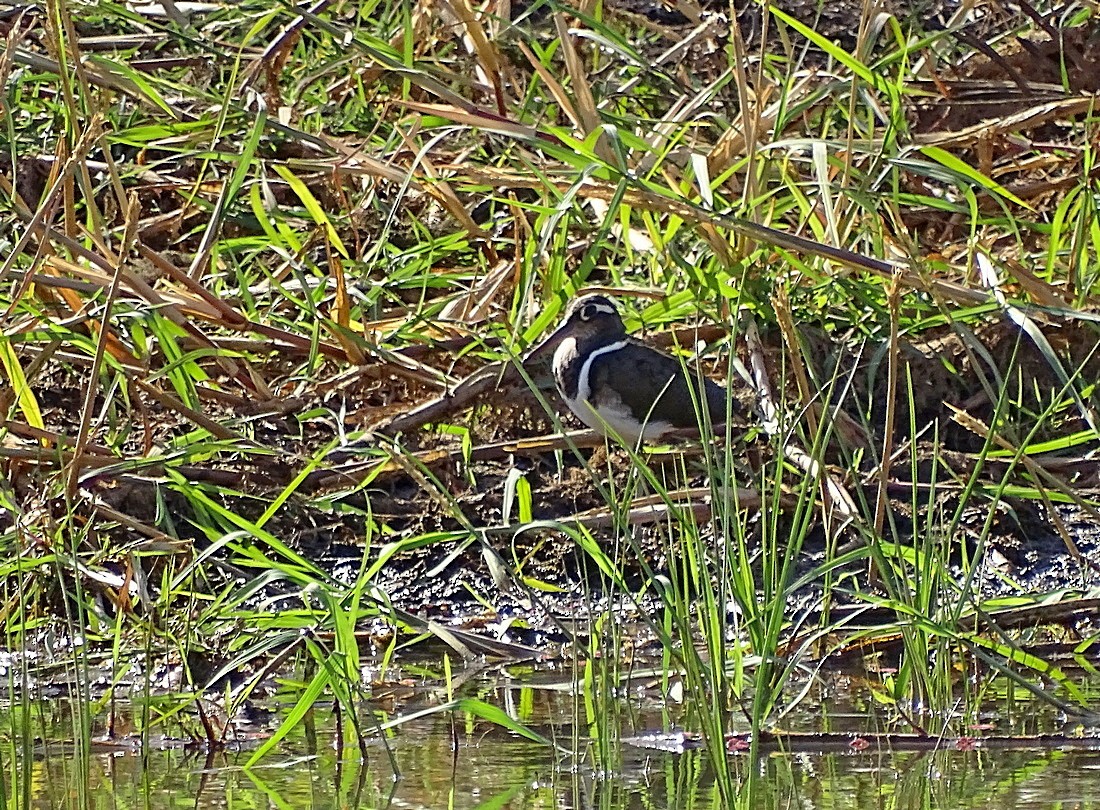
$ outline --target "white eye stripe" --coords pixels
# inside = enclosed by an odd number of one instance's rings
[[[581,317],[585,320],[590,320],[598,314],[607,314],[614,315],[618,311],[612,306],[601,303],[591,303],[583,306],[580,310]]]

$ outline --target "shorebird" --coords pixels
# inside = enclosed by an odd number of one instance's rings
[[[552,367],[557,387],[568,406],[586,425],[605,435],[616,434],[623,440],[635,445],[641,440],[652,441],[675,429],[701,426],[705,415],[712,425],[725,423],[732,415],[744,416],[744,406],[723,387],[681,361],[628,335],[614,302],[605,295],[591,294],[576,299],[568,305],[563,323],[545,342],[546,349],[554,348]]]

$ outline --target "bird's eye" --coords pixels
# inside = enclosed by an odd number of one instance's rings
[[[596,308],[594,304],[589,304],[582,307],[581,312],[580,312],[582,320],[587,321],[593,319],[596,313]]]

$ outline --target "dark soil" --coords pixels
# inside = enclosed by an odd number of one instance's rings
[[[429,459],[423,471],[394,469],[376,476],[368,488],[338,495],[365,473],[358,457],[371,449],[371,440],[335,452],[325,475],[309,479],[265,528],[338,577],[350,579],[358,572],[367,541],[371,547],[437,532],[456,532],[453,538],[397,554],[376,581],[395,605],[423,617],[462,623],[511,622],[508,638],[531,644],[566,641],[554,618],[583,616],[611,585],[567,534],[546,529],[520,533],[502,527],[508,476],[521,475],[531,487],[533,520],[569,523],[579,514],[607,509],[599,486],[625,487],[633,463],[624,450],[599,447],[575,453],[544,450],[491,453],[494,443],[550,435],[553,425],[531,390],[513,383],[445,420],[468,426],[474,434],[472,461],[467,463],[453,439],[426,427],[403,436],[404,447]],[[1061,387],[1048,365],[1010,324],[992,324],[980,335],[982,354],[953,333],[925,344],[902,346],[902,378],[914,380],[911,416],[908,395],[900,398],[893,446],[904,448],[910,424],[930,426],[918,443],[895,458],[889,489],[893,497],[887,528],[905,545],[939,549],[961,582],[965,567],[977,566],[977,587],[985,596],[1087,589],[1100,585],[1100,530],[1094,514],[1078,506],[1046,503],[1036,498],[972,494],[962,508],[959,483],[971,478],[983,439],[953,419],[952,405],[989,424],[995,406],[986,387],[989,358],[1002,365],[998,371],[1008,389],[1023,394],[1001,417],[1024,436],[1044,394]],[[834,440],[825,455],[852,493],[873,503],[879,484],[867,455],[859,470],[850,465],[857,444],[881,445],[885,394],[885,364],[875,346],[850,346],[808,331],[806,357],[822,358],[813,375],[823,380],[853,378],[855,384],[842,405],[855,434]],[[316,424],[305,435],[290,418],[257,417],[256,440],[287,455],[268,464],[192,466],[185,471],[196,481],[218,482],[259,498],[224,497],[229,508],[253,520],[330,436]],[[188,528],[189,503],[153,476],[106,474],[85,479],[84,490],[97,501],[150,526],[165,509],[174,515],[177,532],[203,548],[206,538]],[[676,565],[677,539],[659,524],[597,534],[617,558],[626,583],[642,595],[616,608],[624,618],[656,607],[656,596],[645,589],[649,574]],[[1100,467],[1094,459],[1047,456],[1041,461],[1067,490],[1089,499],[1100,489]],[[1096,378],[1098,337],[1092,327],[1058,341],[1065,366]],[[347,404],[393,400],[386,388],[409,394],[403,382],[365,375],[339,392]],[[55,387],[39,390],[51,426],[62,428],[77,393],[58,378]],[[978,477],[992,492],[1001,481],[1027,486],[1031,480],[1025,466],[989,460]],[[495,555],[527,578],[553,587],[555,592],[526,592],[494,581],[489,558]],[[825,560],[827,539],[820,525],[810,535],[799,556],[796,574],[807,573]],[[833,579],[840,584],[829,603],[843,608],[847,593],[868,587],[865,562]],[[742,448],[768,470],[776,463],[777,446],[759,435]],[[1071,409],[1042,435],[1065,435],[1084,428],[1083,418]],[[812,612],[821,600],[820,584],[811,584],[791,598]],[[676,454],[651,458],[650,467],[678,470]],[[151,415],[151,422],[166,435],[178,428]],[[759,531],[759,509],[745,514],[752,532]],[[565,410],[552,389],[542,392],[561,413]],[[698,454],[698,442],[686,442],[682,452]],[[858,545],[857,534],[846,534],[841,540]],[[706,485],[701,474],[684,484]],[[485,531],[480,540],[466,528]],[[318,504],[330,492],[328,507]]]
[[[570,451],[497,446],[552,433],[553,423],[527,386],[508,383],[445,418],[471,430],[473,453],[468,462],[454,437],[426,427],[401,434],[402,445],[423,458],[423,467],[387,469],[358,490],[374,460],[372,439],[335,451],[267,526],[267,530],[338,576],[354,576],[365,549],[434,532],[454,532],[462,536],[396,555],[377,582],[394,604],[424,617],[484,619],[492,603],[496,619],[522,616],[510,635],[539,643],[563,639],[551,617],[574,615],[608,589],[597,568],[565,533],[548,530],[514,533],[503,528],[507,480],[520,474],[532,488],[534,520],[567,522],[580,513],[607,508],[598,485],[625,486],[632,463],[622,450],[588,449],[603,460],[583,462]],[[903,544],[947,541],[952,565],[978,564],[980,591],[987,595],[1092,588],[1100,585],[1100,527],[1095,513],[1083,507],[997,489],[1003,481],[1029,488],[1037,475],[1046,489],[1095,500],[1100,482],[1095,440],[1072,458],[1045,454],[1037,463],[1050,477],[1019,464],[985,461],[978,476],[988,489],[965,500],[949,483],[969,481],[986,440],[974,424],[957,420],[954,407],[1021,445],[1064,382],[1045,355],[1015,326],[993,315],[979,332],[948,328],[900,346],[902,394],[896,397],[888,524]],[[276,380],[276,403],[204,393],[204,416],[238,427],[271,454],[233,461],[196,462],[178,470],[192,480],[232,488],[222,499],[233,511],[253,519],[338,432],[322,419],[299,421],[295,415],[318,407],[343,416],[342,432],[379,426],[439,394],[424,381],[376,363],[353,372],[329,363],[320,379],[302,387],[284,377],[301,359],[283,354],[261,360],[267,380]],[[937,65],[927,101],[912,111],[915,133],[957,134],[989,118],[1003,118],[1037,105],[1054,86],[1092,92],[1100,88],[1100,37],[1094,27],[1015,38],[1007,48],[976,47],[1030,17],[1029,9],[981,3],[970,22],[952,36],[978,56],[949,66]],[[826,391],[830,380],[851,381],[824,410],[837,406],[846,418],[824,455],[848,489],[873,501],[878,484],[871,450],[855,463],[856,449],[883,447],[887,397],[884,341],[837,333],[823,324],[803,329],[803,359],[817,362],[809,371]],[[208,543],[188,502],[166,485],[158,469],[106,470],[83,477],[81,509],[91,524],[97,507],[108,507],[147,527],[162,526],[168,513],[176,535],[201,547]],[[60,354],[34,384],[48,428],[68,436],[83,405],[87,368]],[[637,587],[675,563],[676,543],[660,526],[600,536],[616,553],[627,583]],[[178,411],[149,399],[136,401],[134,414],[109,414],[105,422],[133,419],[122,447],[138,456],[193,427]],[[1100,379],[1100,340],[1096,324],[1076,322],[1044,328],[1064,368],[1086,380]],[[861,18],[863,4],[793,0],[779,6],[851,51],[860,43],[851,21]],[[61,515],[73,506],[59,498],[40,504],[44,472],[58,467],[50,459],[7,462],[6,474],[21,504]],[[682,13],[645,1],[611,3],[610,13],[639,15],[671,40],[698,23]],[[797,37],[779,37],[754,3],[737,11],[749,51],[758,54],[763,31],[785,53],[812,46]],[[967,226],[935,211],[910,211],[907,224],[928,244],[942,244]],[[502,592],[487,560],[493,554],[559,592]],[[1031,443],[1091,429],[1083,409],[1069,406],[1044,422]],[[415,350],[417,359],[461,378],[478,367],[460,348]],[[1013,159],[1011,139],[996,133],[963,149],[976,165]],[[945,26],[957,3],[900,3],[898,19]],[[686,55],[680,68],[708,75],[709,55],[729,41],[729,26]],[[750,436],[744,452],[772,470],[783,452],[779,441]],[[824,558],[827,538],[819,526],[802,550],[799,569],[810,570]],[[1031,137],[1057,140],[1065,121],[1054,115],[1034,122]],[[773,334],[766,348],[775,380],[784,365],[780,338]],[[133,528],[116,527],[110,540],[120,548],[145,535]],[[49,170],[35,165],[19,174],[23,184],[44,184]],[[726,13],[728,5],[704,1],[699,10],[709,18]],[[796,597],[812,606],[820,595],[813,584]],[[860,587],[868,587],[862,569],[848,573]],[[9,529],[15,516],[0,513],[0,528]],[[652,598],[643,594],[635,607],[647,610]],[[27,187],[23,197],[36,200],[42,191]],[[542,393],[564,411],[551,388]],[[760,515],[749,509],[745,520],[758,524]],[[915,425],[920,441],[907,445]],[[929,495],[932,480],[944,485]]]

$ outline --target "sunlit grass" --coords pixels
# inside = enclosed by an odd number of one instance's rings
[[[729,734],[781,732],[823,662],[864,649],[886,658],[875,698],[896,708],[897,729],[964,736],[994,685],[1006,681],[1072,713],[1085,703],[1070,674],[1029,645],[1045,604],[1088,596],[1086,585],[1056,595],[1028,593],[991,562],[997,518],[1016,503],[1096,517],[1096,493],[1086,478],[1096,441],[1096,265],[1095,112],[1075,92],[998,115],[986,127],[929,125],[925,108],[947,109],[939,83],[956,73],[958,39],[891,18],[851,51],[773,7],[761,22],[777,39],[767,45],[703,38],[705,55],[607,8],[590,17],[551,2],[530,8],[515,26],[459,2],[451,19],[428,6],[335,3],[320,13],[246,2],[182,20],[143,16],[119,5],[51,3],[1,45],[5,84],[0,285],[3,430],[0,531],[7,647],[76,682],[72,738],[85,741],[112,701],[142,696],[148,711],[143,733],[178,716],[212,747],[227,743],[235,713],[280,680],[289,710],[249,760],[254,765],[323,705],[336,707],[349,749],[403,721],[379,708],[366,661],[386,667],[418,644],[439,641],[461,659],[531,656],[529,647],[390,600],[405,571],[449,583],[465,565],[490,571],[463,584],[478,614],[517,604],[548,613],[569,587],[584,613],[558,625],[577,685],[573,751],[607,774],[621,765],[622,691],[637,640],[658,642],[662,692],[683,694],[682,724],[701,733],[723,806],[754,800],[727,756]],[[622,292],[628,326],[652,336],[687,324],[710,328],[704,362],[736,356],[763,369],[775,398],[764,425],[657,465],[647,451],[596,453],[567,444],[525,452],[526,426],[563,427],[531,398],[523,420],[498,415],[526,395],[526,385],[482,395],[393,437],[375,429],[481,372],[500,382],[579,290],[596,287]],[[520,734],[533,734],[443,670],[432,675],[446,694],[431,710],[478,717]],[[588,524],[533,490],[531,479],[556,487],[580,467],[598,512]],[[566,542],[578,564],[555,581],[533,561]],[[358,554],[338,573],[323,555],[327,541],[353,544]],[[1086,571],[1071,528],[1050,517],[1073,559]],[[743,348],[743,323],[766,333],[761,348]],[[871,627],[833,608],[876,609]],[[27,762],[29,725],[8,735]],[[638,639],[618,621],[626,604],[637,618]],[[9,689],[27,707],[29,683],[11,677]],[[27,788],[11,756],[7,782]],[[414,515],[392,507],[410,490]],[[661,514],[640,527],[639,508]]]

